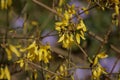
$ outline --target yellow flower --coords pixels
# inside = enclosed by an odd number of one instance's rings
[[[31,21],[31,25],[36,26],[38,26],[38,22],[36,21]]]
[[[79,45],[80,43],[80,36],[77,32],[76,37],[76,41]]]
[[[60,13],[64,15],[63,16],[60,21],[56,22],[55,24],[55,28],[58,32],[59,33],[59,37],[58,42],[62,42],[62,46],[65,48],[67,48],[71,47],[71,46],[74,42],[78,42],[76,43],[80,44],[80,39],[85,39],[84,34],[85,31],[86,33],[86,27],[82,19],[81,18],[78,24],[77,24],[71,21],[71,20],[74,14],[75,15],[76,14],[75,11],[74,5],[71,6],[67,5],[67,7],[68,9],[64,10],[64,13]],[[75,40],[77,41],[74,41]]]
[[[75,38],[77,43],[80,44],[80,38],[84,40],[85,40],[84,32],[88,31],[86,29],[86,27],[82,19],[81,19],[79,23],[79,25],[78,23],[76,29],[77,31],[75,36],[77,37]]]
[[[100,80],[100,76],[103,74],[107,74],[107,73],[103,67],[102,67],[98,61],[99,61],[99,59],[108,57],[107,56],[107,55],[104,51],[100,53],[96,55],[96,56],[93,61],[92,66],[92,78],[96,80]]]
[[[21,60],[16,61],[16,63],[19,63],[21,68],[23,67],[25,63],[23,59],[19,59]]]
[[[62,22],[56,22],[55,25],[56,25],[55,29],[58,31],[61,31],[63,25],[64,26],[66,25]]]
[[[77,30],[80,30],[87,31],[86,27],[82,19],[81,19],[77,26]]]
[[[61,80],[63,78],[61,77],[66,77],[68,74],[66,63],[65,65],[64,63],[60,65],[58,71],[57,69],[57,73],[61,73],[60,74],[59,76],[56,76],[56,80]]]
[[[38,45],[37,46],[36,41],[32,41],[34,42],[28,46],[28,47],[20,50],[23,52],[27,51],[28,52],[26,56],[26,58],[30,60],[31,61],[43,61],[45,63],[49,63],[50,58],[51,60],[51,56],[50,45],[49,44],[43,45],[42,44]]]
[[[11,44],[9,44],[6,48],[5,46],[5,50],[7,54],[8,60],[11,60],[12,58],[12,53],[13,53],[18,57],[22,56],[21,55],[17,48],[18,47]]]
[[[9,49],[14,53],[15,53],[17,57],[20,57],[20,53],[17,49],[16,46],[9,44]]]
[[[84,33],[83,31],[80,31],[80,37],[84,40],[85,40]]]
[[[119,6],[117,5],[115,5],[115,11],[116,15],[119,15]]]
[[[93,61],[93,65],[91,66],[94,66],[98,64],[99,63],[98,60],[104,58],[108,57],[108,56],[105,52],[105,51],[102,52],[96,55]]]
[[[11,60],[12,58],[12,51],[10,49],[6,48],[5,49],[5,50],[7,54],[8,60]]]
[[[120,4],[120,1],[118,0],[114,0],[115,5],[116,4]]]
[[[92,68],[92,79],[95,80],[100,80],[100,76],[103,74],[107,74],[107,73],[102,66],[98,63],[95,67]]]
[[[6,67],[5,65],[5,68],[0,68],[0,78],[1,80],[8,79],[6,80],[11,80],[10,72],[7,65]]]
[[[65,34],[64,34],[59,38],[58,42],[62,42],[65,38]]]
[[[73,4],[72,6],[68,5],[66,6],[68,6],[68,10],[69,14],[75,14],[76,13],[75,9],[75,5]]]
[[[66,0],[59,0],[59,4],[57,4],[61,7],[65,1]]]
[[[73,34],[69,34],[65,33],[62,35],[61,35],[59,40],[58,41],[58,42],[62,42],[64,48],[66,48],[70,47],[73,42],[74,42],[73,38]]]
[[[7,5],[10,6],[12,5],[12,0],[7,0]]]
[[[1,0],[1,9],[6,9],[12,5],[12,0]]]
[[[105,58],[109,56],[105,53],[105,51],[102,52],[97,55],[98,58]]]
[[[51,60],[51,55],[50,48],[49,44],[45,45],[40,46],[39,53],[39,61],[44,61],[44,63],[49,63],[50,58]]]

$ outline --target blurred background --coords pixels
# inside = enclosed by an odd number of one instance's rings
[[[9,43],[17,45],[21,44],[26,46],[30,43],[26,42],[29,40],[30,41],[34,40],[33,34],[35,36],[43,36],[49,33],[55,36],[48,36],[42,39],[41,41],[44,43],[49,42],[52,47],[57,50],[58,48],[58,52],[64,51],[68,51],[61,47],[61,44],[57,44],[58,36],[54,34],[57,34],[58,33],[54,30],[55,26],[55,14],[36,4],[31,0],[13,0],[12,6],[10,7],[8,11],[0,9],[0,44],[4,43],[6,38],[7,43]],[[108,53],[108,58],[100,60],[101,65],[109,72],[111,71],[116,61],[117,61],[117,63],[113,71],[113,73],[119,73],[120,71],[120,62],[119,58],[120,54],[116,52],[112,49],[110,48],[110,44],[111,44],[115,45],[119,50],[120,48],[120,28],[113,25],[112,22],[112,15],[114,11],[110,9],[108,9],[102,10],[101,8],[97,7],[94,8],[88,11],[90,13],[86,14],[84,13],[80,15],[83,19],[87,28],[87,30],[92,32],[96,35],[102,38],[104,38],[110,27],[112,27],[111,33],[110,34],[108,38],[108,43],[104,45],[102,49],[99,51],[106,51],[107,55]],[[81,45],[83,48],[91,58],[93,58],[99,49],[102,43],[91,36],[86,32],[85,37],[86,35],[86,40],[82,41],[81,44]],[[82,53],[78,47],[74,46],[73,45],[72,52],[72,59],[75,64],[79,66],[89,66],[89,64],[86,60],[85,56]],[[90,79],[91,74],[91,70],[89,69],[78,69],[80,68],[73,70],[75,71],[74,74],[75,80],[86,80]],[[87,0],[66,0],[67,3],[71,5],[75,3],[75,7],[80,7],[80,8],[84,7],[88,7],[89,2],[88,4]],[[19,72],[14,74],[14,72],[13,70],[12,80],[27,80],[27,78],[22,79],[24,78],[20,77],[22,76],[24,77],[27,73],[23,71],[24,72]],[[57,4],[57,1],[53,0],[37,0],[44,4],[54,9]],[[3,50],[1,48],[0,51],[0,65],[2,61],[1,59]],[[60,64],[58,63],[62,61],[59,58],[55,60],[59,62],[55,65]],[[58,54],[54,52],[53,54],[54,56],[58,56]],[[113,76],[111,80],[116,80],[114,76]],[[61,54],[60,55],[64,56],[67,54]],[[36,24],[40,25],[38,26],[34,25]],[[82,12],[82,10],[79,11]],[[6,37],[7,34],[7,39]],[[54,1],[54,5],[53,3]],[[38,34],[37,32],[38,30]]]

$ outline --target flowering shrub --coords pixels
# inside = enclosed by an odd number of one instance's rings
[[[75,70],[79,68],[82,69],[88,69],[92,72],[89,79],[94,80],[102,80],[102,78],[112,80],[113,78],[113,74],[117,75],[117,80],[119,80],[120,78],[120,71],[117,72],[119,73],[113,73],[113,71],[120,57],[115,62],[111,71],[107,73],[106,67],[105,69],[99,60],[109,57],[111,52],[115,51],[116,53],[120,53],[118,41],[119,42],[118,36],[119,38],[120,16],[120,1],[118,0],[88,0],[82,1],[80,2],[88,6],[87,7],[82,5],[83,7],[76,6],[76,4],[69,4],[70,0],[53,0],[50,4],[44,3],[44,0],[39,1],[37,0],[0,0],[0,10],[1,8],[0,15],[1,19],[0,25],[5,27],[2,28],[4,29],[0,29],[0,79],[3,80],[7,79],[8,80],[13,80],[13,78],[17,76],[13,74],[15,74],[20,72],[27,73],[27,75],[23,76],[24,79],[35,80],[74,80],[78,78],[74,76],[75,74]],[[105,35],[101,37],[92,32],[91,32],[94,27],[95,22],[89,25],[89,22],[87,22],[87,18],[88,20],[92,14],[93,15],[95,11],[98,12],[98,10],[102,12],[104,15],[103,11],[107,11],[107,10],[111,11],[110,18],[111,18],[110,22],[109,27],[103,28],[106,30],[106,34],[105,34],[101,32],[100,35],[104,34]],[[54,36],[59,39],[55,42],[56,46],[51,46],[49,42],[43,42],[44,39],[50,36]],[[16,20],[19,24],[19,17],[22,21],[23,20],[20,27],[14,27],[15,22]],[[44,35],[42,35],[44,29],[49,30],[46,27],[52,28],[53,30]],[[99,46],[98,42],[96,46],[96,44],[90,44],[96,42],[91,39],[88,38],[93,38],[96,40],[101,42]],[[38,11],[39,7],[42,7],[51,12],[44,11],[43,9],[39,9],[42,11]],[[85,20],[81,15],[81,14],[86,14],[87,16]],[[94,8],[97,9],[92,12],[89,11]],[[51,21],[55,21],[53,25],[48,25],[53,23]],[[118,33],[116,41],[114,38]],[[49,7],[52,3],[53,7],[53,8]],[[5,16],[4,18],[2,23],[2,17]],[[105,25],[103,23],[101,27]],[[75,53],[77,52],[81,53],[79,54]],[[82,64],[79,67],[78,64]],[[34,13],[34,10],[38,10],[36,11]],[[99,50],[94,50],[97,48]],[[49,16],[46,15],[49,13]],[[95,23],[97,24],[96,26],[100,24]],[[95,18],[94,16],[95,20],[98,20]],[[47,18],[47,20],[43,20]],[[92,28],[90,25],[92,24]],[[99,29],[101,28],[98,28],[95,30]],[[100,14],[99,17],[101,17]],[[95,47],[92,46],[95,45]],[[114,56],[113,53],[112,56]],[[115,42],[114,44],[112,43]],[[110,50],[112,49],[113,51]]]

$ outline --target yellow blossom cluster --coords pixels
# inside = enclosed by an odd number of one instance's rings
[[[116,25],[117,26],[118,26],[119,20],[118,18],[120,13],[120,1],[118,0],[108,0],[108,4],[111,4],[109,5],[114,6],[114,11],[115,11],[112,15],[113,21],[112,19],[112,23]]]
[[[90,1],[97,4],[98,5],[100,5],[98,6],[105,8],[103,7],[110,8],[113,6],[116,7],[114,6],[119,6],[120,2],[119,0],[88,0]]]
[[[15,46],[11,44],[8,44],[5,48],[5,50],[7,54],[8,60],[11,60],[12,59],[12,55],[13,53],[18,57],[22,56],[21,55],[17,48],[18,47],[20,46]]]
[[[119,23],[118,18],[120,11],[119,12],[120,6],[120,0],[89,0],[92,2],[96,4],[104,10],[105,8],[114,9],[114,12],[112,16],[113,18],[112,22],[117,26],[118,26],[118,21]]]
[[[94,59],[92,65],[92,80],[100,80],[100,76],[103,74],[107,74],[107,73],[103,67],[102,67],[98,61],[98,60],[102,58],[105,58],[109,55],[105,54],[105,52],[102,52],[98,54]]]
[[[54,80],[64,80],[68,75],[72,77],[73,76],[68,74],[67,65],[64,63],[60,65],[56,72],[56,74]],[[51,76],[54,76],[48,73],[46,75],[46,79],[49,80],[51,79]],[[72,80],[73,80],[73,79],[72,78]]]
[[[92,80],[100,80],[100,76],[103,74],[107,74],[107,73],[103,67],[98,63],[95,67],[94,65],[94,68],[92,70]]]
[[[8,6],[9,8],[12,4],[12,0],[0,0],[1,2],[1,9],[8,9]]]
[[[50,45],[48,44],[44,45],[40,44],[39,46],[36,42],[37,41],[32,41],[34,42],[27,47],[28,48],[20,49],[21,52],[27,52],[26,56],[24,57],[27,59],[31,61],[38,61],[36,62],[40,61],[43,61],[45,63],[49,63],[50,58],[51,60],[51,56]],[[21,59],[18,61],[16,62],[20,64],[20,67],[22,67],[26,64],[25,63],[23,59]]]
[[[76,22],[72,21],[73,16],[77,14],[76,13],[74,5],[70,6],[68,4],[67,10],[62,11],[62,9],[57,9],[58,11],[58,13],[62,15],[63,13],[63,16],[59,21],[55,23],[55,29],[58,31],[59,35],[60,38],[59,38],[58,42],[62,42],[62,44],[64,48],[68,48],[72,46],[71,45],[75,42],[78,42],[76,43],[80,44],[80,39],[85,39],[84,34],[85,31],[86,33],[86,27],[82,19],[80,18],[78,22],[79,23],[74,23]]]
[[[3,66],[5,67],[0,67],[0,80],[11,80],[10,72],[8,68],[8,66]]]
[[[27,59],[28,59],[32,61],[38,59],[38,61],[44,61],[44,63],[48,63],[49,61],[50,58],[51,60],[51,56],[50,45],[49,44],[45,45],[42,45],[41,43],[40,47],[37,43],[36,45],[36,41],[34,41],[34,42],[27,47],[28,48],[22,49],[21,50],[22,52],[27,51],[28,51],[27,56],[26,55]]]
[[[59,70],[56,72],[61,74],[59,75],[61,76],[57,76],[56,75],[55,80],[61,80],[59,79],[68,75],[67,67],[66,64],[62,64],[61,66],[60,64]]]
[[[7,55],[7,60],[12,60],[13,53],[19,58],[21,56],[20,53],[17,48],[20,46],[15,46],[11,44],[7,44],[5,45],[1,44],[1,45],[4,49]],[[10,72],[7,65],[3,64],[0,64],[0,80],[11,80],[11,77]]]

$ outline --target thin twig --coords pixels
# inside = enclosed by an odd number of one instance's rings
[[[35,37],[7,37],[7,39],[35,39]],[[43,36],[41,36],[42,39],[45,38],[49,36],[56,36],[58,34],[47,34]],[[4,37],[0,37],[0,39],[4,39]]]
[[[68,68],[70,68],[70,64],[71,58],[71,46],[68,50]]]
[[[7,37],[7,39],[34,39],[36,38],[26,37]],[[1,36],[0,39],[3,39]]]
[[[97,53],[96,54],[96,55],[100,53],[100,51],[108,41],[108,38],[110,34],[112,31],[112,27],[110,25],[110,27],[107,31],[106,35],[104,36],[104,40],[98,49]]]
[[[33,2],[41,6],[55,14],[56,14],[61,17],[63,17],[63,16],[59,14],[53,9],[42,3],[36,0],[33,0]],[[80,13],[78,14],[80,15],[86,12],[87,11],[88,11],[98,6],[99,5],[95,5],[87,9]],[[71,18],[77,17],[75,16]]]
[[[92,32],[88,30],[87,33],[88,35],[92,37],[101,42],[104,42],[104,39],[103,39],[99,36]]]
[[[114,50],[116,52],[120,54],[120,49],[119,49],[115,46],[111,44],[110,43],[110,48]]]
[[[76,17],[80,17],[79,16],[80,15],[96,7],[98,6],[96,5],[93,6],[81,12],[76,15],[73,16],[70,20],[71,20]],[[82,18],[80,18],[80,19],[81,19]]]
[[[5,29],[5,33],[3,41],[4,46],[7,42],[8,34],[9,22],[9,7],[6,11],[6,17],[7,15],[6,20],[6,25],[7,25]]]
[[[49,36],[55,36],[59,34],[50,34],[52,33],[56,30],[52,30],[46,34],[45,35],[40,37],[42,39]]]
[[[62,15],[58,14],[55,10],[42,3],[36,0],[32,0],[33,2],[37,4],[46,9],[53,13],[58,15],[62,17]]]
[[[79,13],[79,15],[80,15],[86,12],[87,11],[88,11],[98,6],[99,5],[95,5],[87,9],[82,12]]]
[[[79,48],[83,53],[87,58],[88,56],[88,55],[83,48],[79,45],[77,45]]]
[[[109,74],[111,75],[117,64],[120,58],[120,55],[115,62]]]
[[[41,69],[52,74],[56,75],[56,73],[46,69],[42,67],[41,66],[34,63],[28,60],[25,60],[26,62],[36,67],[37,68]]]
[[[94,62],[92,60],[85,51],[79,44],[78,45],[76,41],[75,43],[83,53],[87,58],[90,63]]]
[[[88,65],[88,67],[83,66],[85,67],[77,66],[73,66],[75,67],[71,67],[66,70],[65,70],[60,73],[56,73],[56,75],[55,75],[48,80],[53,80],[56,76],[60,76],[62,72],[63,74],[64,72],[73,70],[78,69],[90,69]]]
[[[90,31],[87,31],[87,34],[90,36],[103,43],[104,41],[104,39],[94,33]],[[111,49],[115,51],[115,52],[120,54],[120,49],[119,49],[115,46],[113,44],[109,44]]]

